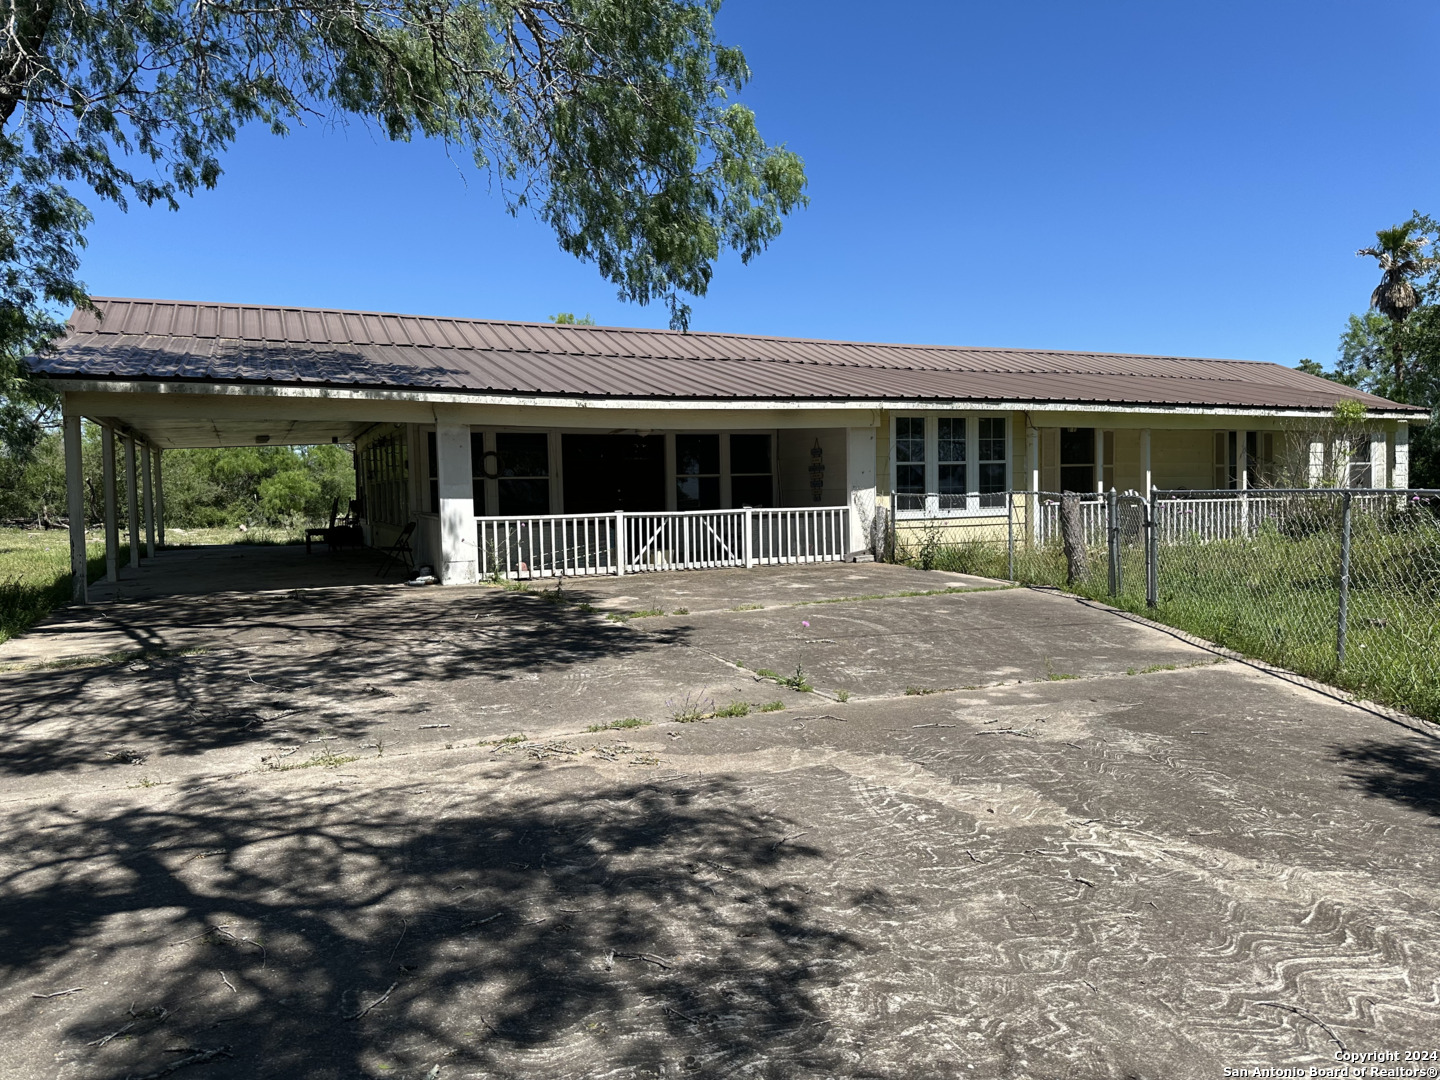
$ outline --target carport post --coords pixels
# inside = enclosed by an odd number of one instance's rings
[[[153,498],[150,451],[148,444],[141,444],[141,463],[144,519],[146,538],[146,557],[153,559],[155,555],[154,506]]]
[[[443,584],[474,584],[477,579],[477,524],[474,511],[470,425],[446,416],[448,409],[436,408],[436,447],[441,549],[440,575]]]
[[[118,549],[119,545],[114,431],[107,426],[101,428],[105,550],[106,570],[105,581],[113,583],[118,580]]]
[[[71,553],[72,581],[72,599],[80,603],[88,603],[88,572],[84,512],[84,483],[82,449],[81,416],[68,414],[64,418],[64,447],[65,451],[67,507]]]
[[[127,515],[129,543],[129,567],[136,568],[140,567],[140,520],[138,482],[135,447],[135,439],[127,434],[123,439],[127,487]]]
[[[157,447],[154,452],[155,472],[154,480],[155,484],[155,509],[156,529],[160,546],[165,546],[165,515],[162,460],[163,462],[163,451]]]

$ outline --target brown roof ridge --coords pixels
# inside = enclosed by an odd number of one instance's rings
[[[685,338],[726,339],[783,344],[817,345],[844,348],[893,350],[901,352],[917,350],[1021,356],[1066,357],[1106,357],[1118,360],[1168,360],[1213,364],[1256,365],[1296,370],[1271,361],[1178,355],[1162,353],[1121,353],[1105,350],[1091,350],[919,343],[876,342],[722,331],[569,324],[467,316],[435,315],[300,305],[254,304],[224,301],[190,300],[144,297],[91,296],[92,303],[172,305],[236,310],[286,312],[358,318],[419,320],[459,324],[601,334],[638,334]],[[824,361],[775,357],[766,359],[777,363],[824,366]],[[734,358],[692,357],[699,362],[716,362]],[[124,332],[106,330],[101,322],[98,332]],[[432,344],[410,347],[437,347]]]

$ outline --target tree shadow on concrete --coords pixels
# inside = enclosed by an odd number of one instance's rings
[[[1403,742],[1386,742],[1371,740],[1335,749],[1336,757],[1348,766],[1346,775],[1353,784],[1368,795],[1389,800],[1405,807],[1440,817],[1440,743],[1414,740]]]
[[[198,755],[220,748],[266,744],[282,729],[304,737],[362,738],[386,696],[413,699],[389,711],[424,710],[416,694],[464,679],[494,686],[574,667],[619,663],[636,655],[685,644],[689,631],[683,627],[660,628],[641,634],[596,615],[528,596],[494,592],[420,596],[396,591],[327,591],[243,597],[224,607],[202,601],[168,605],[134,621],[139,626],[163,622],[165,634],[136,633],[135,644],[165,651],[223,630],[222,644],[210,653],[189,656],[163,652],[94,666],[9,673],[0,679],[0,775],[31,775],[104,765],[114,753]]]
[[[91,1078],[149,1074],[191,1053],[217,1052],[195,1075],[207,1078],[421,1076],[441,1064],[441,1076],[733,1075],[772,1077],[846,1072],[826,1045],[828,1022],[818,996],[839,981],[859,942],[806,907],[804,890],[788,882],[821,853],[795,841],[791,822],[747,808],[735,783],[631,783],[508,798],[457,785],[438,796],[420,784],[376,792],[275,790],[266,797],[199,784],[153,804],[79,820],[59,806],[13,814],[5,827],[8,871],[0,879],[0,971],[14,992],[0,1008],[0,1028],[26,1040],[27,1053]],[[74,986],[86,991],[53,999],[29,996]]]

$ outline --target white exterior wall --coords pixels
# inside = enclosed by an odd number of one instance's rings
[[[852,552],[868,551],[876,509],[876,434],[874,427],[847,428],[846,463],[848,482],[849,530],[849,547]]]
[[[478,560],[471,468],[470,426],[437,409],[436,436],[439,506],[440,565],[436,568],[444,584],[472,584],[477,580]],[[411,476],[416,474],[412,459]]]

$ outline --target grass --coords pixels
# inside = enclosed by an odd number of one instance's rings
[[[760,705],[758,711],[762,713],[768,713],[784,711],[785,705],[781,700]]]
[[[757,610],[764,610],[764,604],[753,603],[751,604],[742,604],[731,608],[730,610],[737,612]]]
[[[840,703],[848,702],[851,696],[851,692],[844,689],[836,690],[836,700]]]
[[[658,608],[651,608],[637,611],[625,612],[614,612],[607,614],[606,619],[617,622],[625,622],[636,619],[655,617],[666,615],[664,611]]]
[[[910,686],[905,689],[905,696],[920,696],[934,694],[940,691],[933,688],[921,688]]]
[[[604,723],[592,725],[586,728],[587,732],[599,732],[609,730],[620,730],[637,728],[650,725],[651,721],[633,717],[628,717]]]
[[[489,741],[494,745],[511,745],[521,743],[528,741],[528,736],[522,733],[512,735]]]
[[[735,701],[724,707],[715,711],[713,715],[718,718],[733,717],[744,717],[748,715],[750,711],[750,706],[747,702]]]
[[[770,679],[780,685],[799,692],[806,693],[813,692],[814,688],[808,679],[801,666],[797,664],[794,674],[788,676],[767,668],[756,669],[756,674],[763,678]]]
[[[713,701],[707,703],[687,693],[683,702],[672,709],[672,720],[677,723],[692,723],[711,718],[715,715]]]

